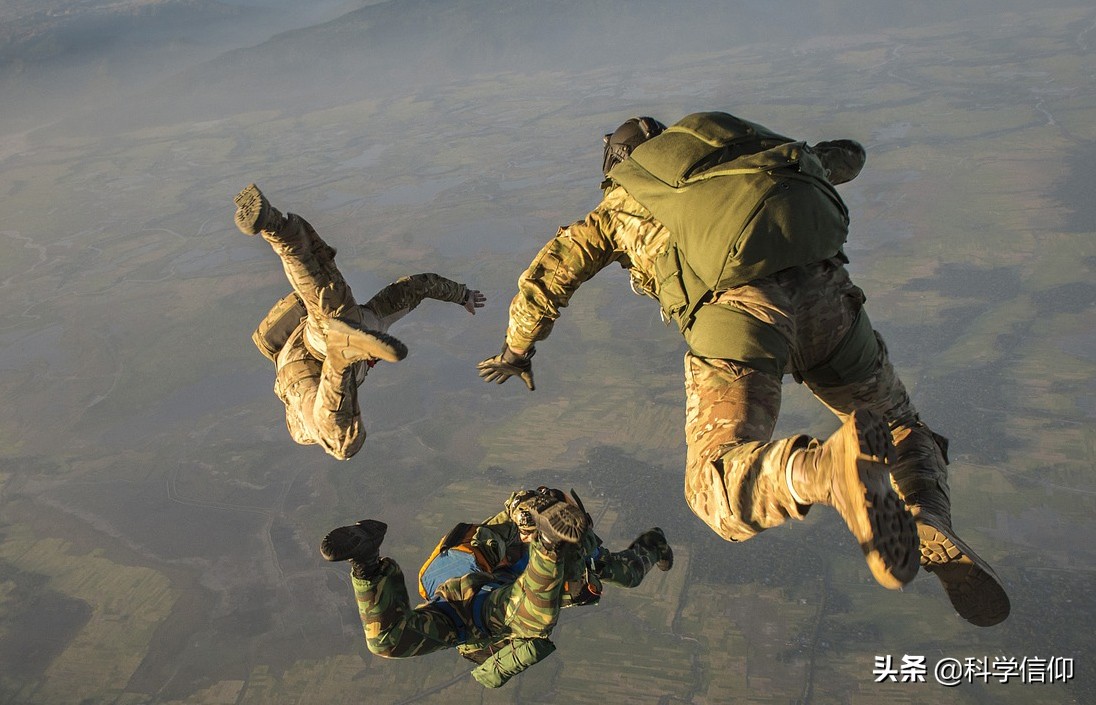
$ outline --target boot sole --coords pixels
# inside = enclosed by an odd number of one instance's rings
[[[862,408],[854,413],[850,424],[842,429],[841,467],[839,471],[842,501],[834,503],[860,545],[873,576],[880,584],[889,589],[898,589],[915,578],[919,567],[919,539],[915,521],[905,504],[891,486],[889,471],[884,462],[894,460],[895,454],[888,426],[879,415]]]
[[[364,520],[353,525],[338,527],[327,534],[320,543],[320,552],[325,560],[333,562],[344,561],[355,556],[366,544],[378,551],[387,530],[387,525],[383,522],[372,520]]]
[[[399,339],[382,332],[355,328],[338,319],[329,319],[327,326],[328,332],[347,336],[347,348],[351,349],[365,357],[370,357],[390,362],[397,362],[405,358],[407,354],[407,348]]]
[[[265,221],[269,208],[268,202],[255,184],[250,184],[238,193],[234,199],[237,209],[235,215],[235,223],[238,229],[247,236],[254,236],[261,231],[259,224]]]
[[[550,506],[536,514],[536,523],[542,538],[552,543],[563,542],[573,544],[579,543],[588,526],[586,515],[578,507],[562,502]]]
[[[921,563],[925,570],[935,575],[941,582],[956,612],[964,619],[977,626],[986,627],[995,625],[1003,621],[1009,616],[1011,608],[1008,596],[992,568],[975,553],[972,549],[947,528],[920,521],[919,526]]]

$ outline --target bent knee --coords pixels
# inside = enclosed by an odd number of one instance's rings
[[[358,428],[353,433],[341,434],[337,438],[325,439],[323,444],[326,452],[337,460],[343,461],[348,460],[354,456],[362,447],[367,434],[364,429]]]
[[[345,461],[351,459],[355,452],[349,452],[344,449],[327,449],[327,453],[336,460]]]
[[[720,517],[704,516],[693,507],[694,513],[717,535],[724,540],[730,542],[742,542],[754,537],[759,533],[759,529],[751,527],[732,516]]]
[[[736,517],[729,504],[726,494],[710,486],[687,484],[685,493],[686,501],[691,511],[715,533],[724,540],[734,542],[744,541],[756,535],[758,530],[751,528]]]

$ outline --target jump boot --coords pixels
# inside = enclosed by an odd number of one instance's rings
[[[566,501],[557,501],[547,506],[541,507],[533,507],[531,511],[542,543],[546,548],[553,549],[563,543],[578,544],[589,527],[588,515],[576,505]]]
[[[281,212],[271,206],[268,200],[255,184],[250,184],[234,198],[237,208],[235,215],[235,222],[239,230],[250,237],[262,232],[275,233],[288,221]],[[320,265],[330,270],[334,268],[334,258],[337,250],[323,241],[308,222],[300,219],[302,225],[306,230],[312,253]]]
[[[356,328],[336,318],[330,318],[324,324],[326,328],[324,338],[327,359],[338,368],[345,368],[356,362],[375,360],[383,360],[389,362],[396,362],[404,359],[407,353],[407,347],[399,340],[384,332]]]
[[[255,184],[250,184],[238,193],[234,199],[237,209],[234,217],[237,228],[243,233],[249,236],[253,236],[263,231],[276,231],[285,220],[281,212],[271,206],[266,198]]]
[[[934,574],[941,582],[956,612],[967,621],[977,626],[992,626],[1005,620],[1010,612],[1010,600],[995,572],[952,528],[946,465],[947,440],[918,423],[896,429],[894,434],[898,457],[892,472],[894,483],[914,516],[920,538],[920,564],[925,571]]]
[[[387,525],[380,521],[365,519],[348,526],[339,527],[329,532],[321,541],[320,552],[324,559],[331,562],[350,561],[353,575],[361,579],[368,579],[377,574],[380,559],[379,549],[387,530]]]
[[[801,504],[820,503],[834,507],[842,517],[861,548],[872,574],[879,583],[889,589],[898,589],[915,578],[918,568],[918,535],[914,520],[905,504],[892,487],[887,463],[895,459],[889,428],[879,415],[869,409],[858,409],[824,444],[812,439],[806,448],[794,452],[787,465],[789,487],[796,502]]]

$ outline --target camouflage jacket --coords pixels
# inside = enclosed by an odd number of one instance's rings
[[[512,519],[508,501],[508,508],[476,525],[469,541],[470,546],[475,548],[487,564],[482,572],[463,578],[464,590],[476,590],[480,586],[496,583],[507,583],[513,581],[521,571],[528,554],[528,546],[522,542],[518,528]],[[599,555],[603,540],[590,528],[584,536],[582,542],[573,550],[564,550],[564,591],[561,597],[561,607],[588,604],[597,600],[591,598],[591,593],[600,595],[601,585],[599,578],[591,571],[591,560]]]
[[[632,291],[658,300],[659,284],[655,272],[655,261],[666,252],[671,233],[652,214],[622,187],[610,182],[599,205],[583,219],[560,229],[555,237],[544,246],[518,280],[518,292],[510,304],[506,342],[514,350],[523,351],[549,336],[555,321],[580,285],[614,262],[630,272]],[[864,149],[854,141],[821,142],[811,148],[826,170],[829,181],[835,185],[853,179],[864,165]]]
[[[514,510],[520,506],[514,500],[522,493],[515,493],[507,500],[506,508],[476,526],[469,543],[477,549],[488,563],[487,570],[451,579],[438,587],[436,596],[449,601],[471,602],[478,591],[488,586],[509,584],[518,578],[527,558],[529,548],[522,542],[518,527],[511,517]],[[503,670],[516,668],[514,663],[508,663],[517,647],[523,654],[520,671],[550,654],[554,648],[547,638],[514,640],[508,633],[487,638],[472,639],[456,648],[462,656],[482,666],[476,671],[478,680],[506,664]],[[592,570],[592,558],[597,555],[603,542],[591,529],[576,550],[564,550],[564,587],[560,603],[560,608],[597,603],[602,584]]]

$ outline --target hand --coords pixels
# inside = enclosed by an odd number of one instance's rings
[[[519,375],[530,391],[536,390],[531,367],[531,359],[535,352],[535,348],[531,347],[523,354],[514,353],[505,342],[500,354],[482,361],[477,366],[479,376],[486,382],[494,382],[501,384],[514,375]]]
[[[461,305],[471,314],[475,316],[475,309],[485,307],[486,296],[479,291],[468,289],[464,300]]]

